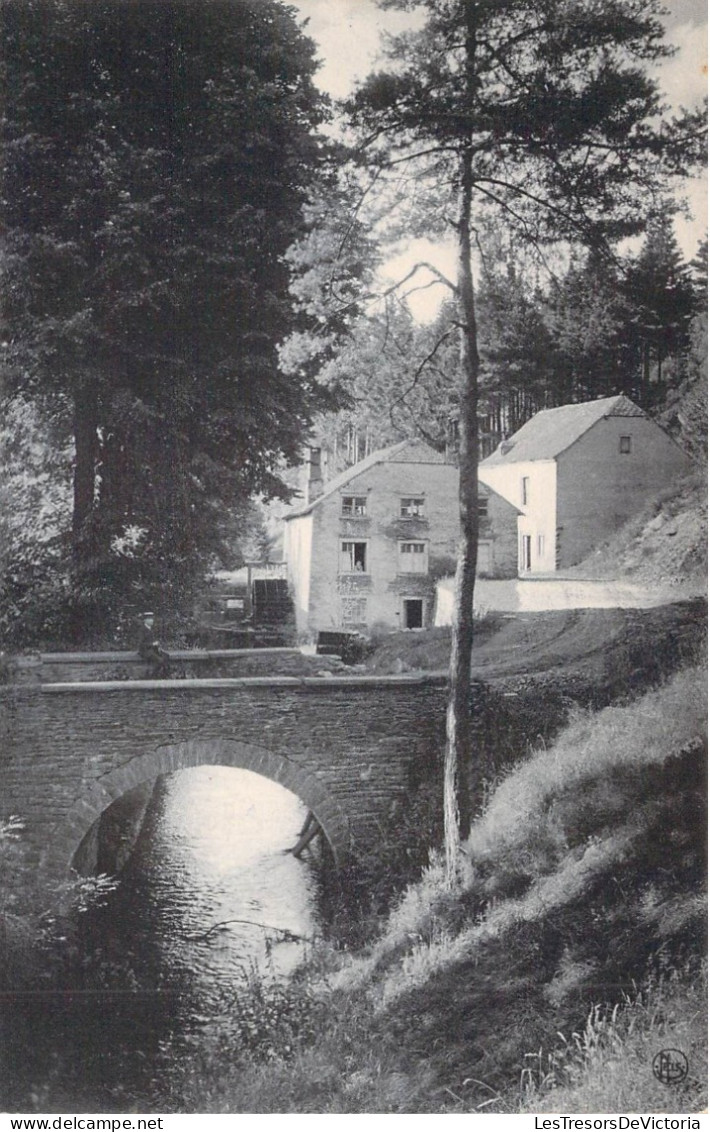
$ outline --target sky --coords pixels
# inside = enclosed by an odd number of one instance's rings
[[[394,11],[381,11],[374,0],[288,0],[289,4],[309,22],[307,32],[316,42],[322,62],[318,83],[334,97],[343,97],[349,93],[357,79],[366,75],[377,58],[381,31],[396,32],[412,25],[410,14]],[[663,65],[663,84],[673,103],[689,105],[702,98],[707,89],[707,0],[667,0],[669,38],[680,49],[676,57]]]
[[[380,10],[374,0],[289,0],[290,4],[308,24],[305,31],[316,42],[322,65],[316,80],[319,86],[336,99],[347,96],[357,81],[365,76],[377,62],[381,31],[396,32],[410,26],[411,16],[406,13]],[[707,93],[707,53],[708,33],[706,0],[666,0],[668,38],[678,49],[676,55],[659,66],[659,80],[668,101],[675,109],[697,105]],[[691,183],[687,193],[693,216],[692,220],[677,219],[676,226],[678,240],[685,256],[691,259],[707,229],[707,177]],[[387,275],[392,279],[402,275],[416,259],[427,258],[448,275],[456,269],[453,248],[414,240],[400,255],[388,261]],[[419,309],[413,300],[412,305],[419,317],[426,318],[432,305],[438,303],[434,293],[421,296]]]

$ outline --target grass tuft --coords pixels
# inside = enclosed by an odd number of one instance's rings
[[[597,1004],[590,1010],[583,1029],[560,1041],[551,1052],[530,1054],[521,1079],[521,1112],[696,1112],[705,1110],[707,1103],[707,963],[701,963],[649,980],[643,989],[610,1008]],[[688,1061],[688,1075],[684,1080],[670,1084],[656,1079],[653,1072],[654,1058],[663,1048],[681,1049]]]

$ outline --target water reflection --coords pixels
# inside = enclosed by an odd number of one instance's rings
[[[307,812],[294,795],[250,772],[213,766],[181,771],[158,781],[134,853],[107,901],[78,918],[79,956],[67,969],[67,984],[7,997],[0,1023],[0,1106],[11,1111],[48,1110],[66,1112],[148,1111],[147,1104],[162,1112],[181,1064],[210,1048],[210,1041],[228,1041],[231,1056],[254,1047],[254,1031],[241,1025],[250,999],[249,980],[256,972],[266,983],[283,978],[299,962],[306,944],[282,941],[283,929],[298,936],[311,937],[317,922],[316,870],[283,851],[295,843]]]
[[[288,937],[311,938],[315,927],[316,884],[308,864],[285,852],[296,840],[306,814],[305,807],[291,792],[251,772],[207,765],[166,776],[159,785],[132,860],[124,872],[112,930],[132,940],[131,950],[144,971],[147,962],[161,986],[180,985],[209,999],[226,986],[232,987],[256,969],[286,975],[303,956],[304,942],[288,941]]]

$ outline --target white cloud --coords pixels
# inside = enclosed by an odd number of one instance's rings
[[[374,0],[291,0],[291,6],[296,9],[301,18],[310,20],[305,33],[315,40],[322,65],[316,77],[317,84],[335,98],[345,98],[351,91],[356,80],[364,77],[376,64],[380,49],[380,38],[383,31],[395,33],[413,25],[412,14],[380,10]]]
[[[681,107],[691,108],[700,103],[707,93],[708,31],[707,22],[701,23],[686,22],[671,29],[668,38],[677,49],[676,54],[658,68],[658,79],[667,98],[675,111]]]
[[[708,24],[703,18],[704,12],[695,19],[685,19],[669,28],[668,39],[677,49],[676,54],[658,68],[658,78],[667,101],[676,113],[682,108],[691,109],[701,104],[708,91],[707,74],[708,52]],[[681,194],[686,196],[692,214],[690,218],[678,216],[675,223],[676,234],[685,258],[692,258],[696,253],[698,244],[705,236],[707,229],[707,174],[688,181]]]

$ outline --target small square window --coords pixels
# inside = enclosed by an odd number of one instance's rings
[[[367,498],[360,496],[342,496],[341,514],[346,517],[363,516],[366,514],[367,506]]]
[[[399,547],[399,572],[424,574],[428,572],[427,542],[400,542]]]
[[[400,502],[400,517],[409,519],[422,517],[424,513],[424,506],[425,502],[424,497],[403,497]]]
[[[632,438],[628,435],[621,435],[619,441],[619,450],[620,454],[630,454],[632,450]]]
[[[341,541],[340,548],[340,573],[355,573],[366,572],[367,560],[367,546],[366,542],[347,541]]]

